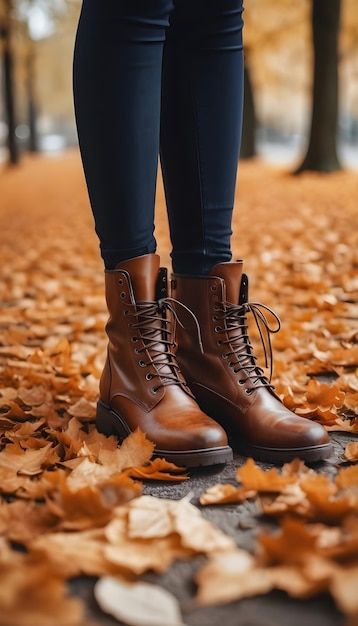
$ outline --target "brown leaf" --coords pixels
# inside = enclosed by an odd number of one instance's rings
[[[40,474],[44,468],[54,464],[59,460],[58,455],[53,451],[53,447],[51,443],[46,444],[41,448],[37,450],[23,450],[17,442],[12,444],[7,444],[4,450],[0,454],[0,467],[5,467],[10,468],[15,472],[26,475],[33,475]]]
[[[32,555],[21,555],[16,553],[0,543],[0,608],[1,622],[7,626],[59,626],[84,626],[85,622],[83,604],[77,599],[68,597],[63,577],[53,572],[49,563]]]
[[[96,412],[96,406],[84,398],[80,398],[75,404],[68,409],[68,413],[72,416],[77,418],[81,422],[86,422],[90,421],[90,422],[95,420]]]

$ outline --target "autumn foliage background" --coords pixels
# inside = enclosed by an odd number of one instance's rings
[[[251,281],[251,298],[274,308],[282,319],[282,331],[272,338],[275,356],[274,383],[283,400],[300,415],[322,422],[330,431],[343,430],[353,435],[338,468],[331,467],[328,477],[294,462],[282,470],[266,471],[249,461],[237,470],[237,486],[221,484],[212,476],[210,490],[201,496],[202,504],[257,501],[258,510],[277,518],[282,527],[278,536],[260,534],[252,555],[240,551],[233,540],[205,520],[188,500],[169,501],[142,494],[141,479],[179,481],[187,479],[186,471],[159,460],[150,462],[153,447],[139,431],[122,445],[97,433],[94,422],[98,383],[106,349],[103,274],[78,152],[74,150],[59,158],[26,157],[18,168],[1,167],[0,178],[1,209],[0,216],[2,280],[0,286],[0,492],[0,602],[3,624],[82,624],[85,618],[80,601],[66,596],[65,580],[81,574],[100,576],[113,575],[132,582],[146,570],[164,571],[174,559],[191,559],[200,552],[209,555],[208,565],[197,575],[198,605],[232,600],[280,588],[295,596],[305,597],[328,589],[341,609],[351,616],[357,613],[356,593],[347,593],[358,577],[357,524],[358,503],[357,444],[354,436],[358,431],[358,282],[357,175],[349,170],[327,176],[310,173],[293,178],[288,171],[256,161],[240,164],[234,222],[233,250],[236,258],[243,258]],[[168,265],[170,249],[162,185],[158,180],[157,235],[162,263]],[[300,553],[291,552],[296,542]],[[15,550],[20,544],[27,553]]]
[[[300,416],[321,422],[332,435],[335,453],[332,461],[310,469],[297,460],[275,469],[238,456],[225,473],[208,473],[200,492],[195,476],[160,459],[151,462],[153,446],[139,430],[121,444],[97,433],[94,422],[99,380],[106,353],[104,277],[78,151],[74,148],[52,156],[22,154],[17,167],[0,166],[0,626],[96,626],[80,597],[70,597],[71,581],[79,579],[83,588],[92,577],[99,578],[96,598],[105,611],[108,598],[117,598],[117,619],[140,626],[151,613],[156,625],[184,626],[181,607],[189,624],[195,610],[266,594],[275,588],[302,600],[328,592],[349,626],[358,625],[358,206],[358,176],[350,167],[328,175],[309,172],[293,177],[294,166],[273,166],[257,158],[240,162],[234,215],[232,243],[234,258],[242,259],[250,281],[250,300],[261,302],[275,310],[283,322],[280,332],[272,337],[274,360],[273,383],[284,402]],[[302,133],[309,108],[311,52],[309,22],[310,1],[248,0],[246,16],[246,59],[252,73],[258,115],[264,127]],[[13,32],[19,122],[27,122],[29,94],[38,110],[40,135],[62,132],[70,145],[74,140],[71,82],[72,46],[80,2],[67,0],[67,10],[55,16],[57,36],[32,41],[22,22]],[[342,111],[357,111],[357,15],[354,0],[343,0],[340,58]],[[152,575],[161,588],[167,568],[182,561],[189,563],[196,592],[178,608],[173,597],[150,605],[140,580]],[[170,246],[162,182],[159,175],[156,214],[156,235],[162,264],[170,268]],[[248,521],[254,528],[252,542],[242,541],[248,503],[254,519]],[[225,512],[225,533],[214,522],[217,508]],[[251,332],[257,353],[263,356],[256,327]],[[0,18],[12,2],[0,0]],[[232,510],[238,511],[239,527],[233,527]],[[154,598],[159,589],[151,584],[148,595]],[[142,616],[132,613],[138,605],[143,607]],[[175,590],[182,601],[184,593],[179,584]],[[47,9],[56,5],[42,2]]]

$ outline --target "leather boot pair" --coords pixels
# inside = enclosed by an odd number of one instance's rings
[[[296,457],[309,462],[317,461],[329,457],[331,453],[328,434],[321,425],[296,415],[286,408],[277,396],[262,368],[258,366],[248,332],[247,315],[252,314],[259,328],[261,338],[268,351],[272,370],[270,332],[276,332],[281,324],[276,315],[266,306],[248,301],[248,278],[243,272],[242,260],[235,263],[221,263],[213,268],[208,277],[193,277],[173,275],[172,284],[172,297],[191,310],[190,316],[185,309],[177,312],[183,325],[178,325],[177,338],[178,344],[177,357],[180,368],[201,409],[224,427],[234,448],[246,456],[267,462],[278,463],[289,461]],[[270,329],[264,312],[270,311],[276,318],[279,326],[274,331]],[[198,334],[197,323],[201,329]]]
[[[329,437],[322,426],[292,413],[281,402],[256,360],[248,333],[246,315],[251,312],[255,319],[267,324],[261,305],[248,303],[247,277],[242,274],[242,262],[219,264],[205,277],[172,276],[172,298],[167,298],[167,272],[159,267],[159,256],[146,255],[119,264],[116,269],[105,273],[107,303],[110,316],[106,328],[109,340],[107,359],[100,383],[100,398],[97,411],[97,428],[107,435],[116,434],[121,440],[138,427],[156,444],[155,455],[162,456],[177,464],[189,467],[225,463],[232,459],[232,451],[228,444],[226,432],[230,434],[234,447],[246,456],[274,463],[281,463],[297,457],[307,461],[316,461],[330,456]],[[170,311],[174,305],[176,310],[178,345],[176,353],[173,335],[173,317]]]
[[[201,411],[179,369],[174,352],[172,307],[167,298],[167,280],[166,271],[159,268],[159,256],[152,254],[132,259],[119,264],[115,270],[105,272],[106,299],[110,316],[106,328],[109,340],[107,357],[100,383],[100,399],[98,403],[96,423],[98,430],[108,435],[115,434],[122,440],[139,427],[156,446],[155,454],[181,466],[189,467],[228,463],[233,458],[232,449],[228,446],[227,435],[221,426]]]

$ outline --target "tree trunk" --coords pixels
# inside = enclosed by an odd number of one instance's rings
[[[314,57],[313,103],[309,143],[306,156],[296,173],[308,170],[327,172],[339,170],[341,166],[337,154],[338,106],[338,38],[341,0],[312,0],[312,18]]]
[[[12,164],[17,164],[19,159],[19,151],[15,133],[16,126],[15,115],[15,101],[14,90],[13,67],[13,60],[11,46],[11,35],[10,31],[11,17],[11,0],[7,0],[5,4],[7,13],[6,17],[1,25],[1,34],[4,46],[3,53],[4,92],[4,105],[6,118],[8,129],[8,135],[7,142],[9,154],[9,162]]]
[[[29,138],[29,152],[39,152],[38,142],[37,123],[37,111],[35,89],[35,54],[32,43],[30,43],[30,48],[28,52],[26,70],[27,68],[27,76],[26,80],[27,86],[28,114]]]
[[[246,159],[256,157],[255,133],[257,124],[256,119],[255,103],[249,67],[245,61],[244,72],[244,98],[243,119],[242,138],[241,142],[240,159]]]

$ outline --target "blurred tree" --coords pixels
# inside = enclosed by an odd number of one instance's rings
[[[9,163],[16,164],[19,158],[19,152],[15,132],[16,126],[14,76],[14,68],[12,48],[12,36],[13,10],[12,0],[1,0],[0,11],[0,30],[2,42],[2,59],[3,67],[4,87],[3,91],[4,95],[4,107],[7,126],[8,130],[7,135],[7,143],[9,154]]]
[[[330,172],[342,169],[337,154],[338,106],[338,38],[340,23],[341,0],[312,0],[312,24],[314,55],[313,88],[313,99],[311,125],[307,154],[296,172],[297,173],[307,170]]]
[[[0,0],[1,35],[3,42],[4,90],[5,111],[8,128],[8,139],[9,161],[14,164],[18,162],[19,156],[19,150],[16,138],[16,101],[14,85],[14,56],[12,50],[12,36],[15,29],[17,37],[17,46],[21,47],[25,77],[24,81],[26,94],[27,124],[29,132],[28,148],[32,151],[37,151],[38,147],[37,127],[36,123],[37,117],[36,76],[36,43],[43,39],[52,36],[56,29],[56,20],[67,11],[67,7],[71,0]]]
[[[34,152],[38,151],[39,142],[37,128],[38,107],[37,100],[36,77],[36,59],[37,51],[36,42],[53,35],[56,29],[56,19],[66,11],[66,0],[15,0],[17,9],[17,15],[19,21],[23,27],[23,36],[25,43],[25,80],[27,103],[27,119],[29,131],[29,138],[28,147],[30,151]]]
[[[246,4],[244,36],[246,65],[244,78],[245,82],[244,116],[241,158],[249,158],[256,155],[256,132],[259,127],[268,130],[291,133],[294,128],[301,104],[307,61],[307,44],[310,0],[274,0],[248,0]]]

